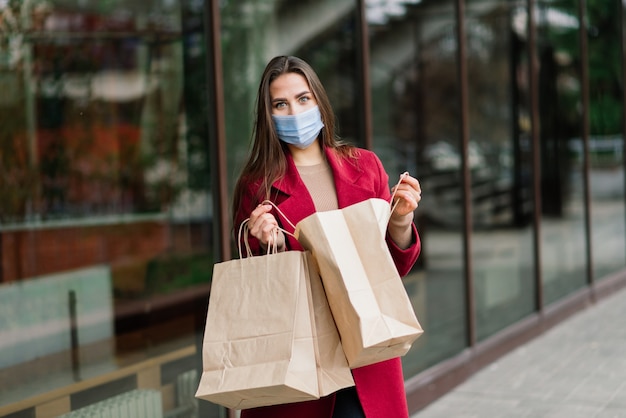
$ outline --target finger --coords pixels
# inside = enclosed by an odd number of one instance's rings
[[[416,178],[409,176],[405,176],[400,183],[400,186],[405,185],[406,185],[418,191],[421,191],[420,183],[419,182]]]
[[[417,192],[421,192],[421,187],[419,181],[416,179],[411,177],[406,179],[406,181],[404,181],[396,185],[391,189],[393,194],[394,190],[414,190]]]
[[[273,224],[270,222],[266,222],[263,226],[261,233],[263,238],[265,238],[262,240],[268,244],[272,244],[273,243],[278,231],[277,226]]]
[[[259,204],[251,213],[251,217],[250,215],[251,220],[256,218],[264,214],[269,212],[271,209],[271,205],[263,205]]]
[[[421,190],[420,190],[408,185],[402,186],[402,185],[397,189],[396,194],[396,196],[403,194],[407,196],[411,196],[416,199],[421,198]]]
[[[400,183],[411,183],[417,181],[416,178],[408,174],[400,176],[399,184]]]
[[[251,228],[251,233],[256,237],[264,242],[267,242],[270,232],[274,229],[278,227],[278,223],[273,215],[268,213],[265,213],[258,217],[254,224]]]
[[[413,191],[401,191],[397,193],[398,199],[398,205],[400,208],[401,212],[406,212],[407,213],[416,209],[420,200],[421,200],[421,196],[417,193]]]
[[[249,221],[249,226],[250,230],[253,230],[255,225],[262,220],[263,216],[268,213],[271,209],[271,205],[261,205],[259,204],[251,213]]]

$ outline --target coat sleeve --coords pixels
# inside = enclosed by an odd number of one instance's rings
[[[421,250],[421,244],[418,232],[414,221],[411,225],[412,231],[412,244],[406,249],[402,249],[396,245],[387,232],[386,237],[386,241],[392,257],[400,276],[402,277],[409,273],[409,272],[417,260]],[[389,185],[389,177],[384,168],[379,158],[374,154],[372,154],[378,171],[378,197],[388,201],[392,198]]]

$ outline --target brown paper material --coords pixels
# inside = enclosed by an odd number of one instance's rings
[[[203,371],[196,397],[234,409],[240,409],[317,399],[342,388],[355,385],[342,350],[335,325],[328,322],[329,312],[324,312],[325,301],[320,294],[321,282],[308,253],[295,251],[279,253],[228,261],[215,265],[203,344]],[[317,303],[315,311],[311,303]]]
[[[404,355],[423,331],[417,319],[385,241],[385,235],[390,213],[390,203],[381,199],[370,199],[342,209],[315,213],[296,224],[295,235],[304,248],[312,252],[318,263],[322,279],[331,310],[342,340],[343,348],[351,369]]]
[[[310,252],[305,252],[307,265],[309,269],[308,292],[311,309],[313,333],[316,340],[315,346],[318,363],[319,396],[326,396],[342,388],[354,386],[354,382],[340,339],[325,293],[317,265]]]

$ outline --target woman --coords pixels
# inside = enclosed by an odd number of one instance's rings
[[[276,244],[280,250],[304,250],[294,238],[277,231],[278,226],[284,227],[273,205],[261,204],[266,199],[272,201],[291,222],[295,224],[314,212],[342,208],[370,198],[390,199],[393,191],[398,203],[389,222],[386,239],[393,259],[401,276],[407,275],[420,253],[420,241],[413,220],[413,213],[422,197],[419,182],[411,176],[405,176],[399,184],[390,190],[388,184],[389,179],[378,157],[372,152],[349,145],[336,138],[334,116],[326,93],[313,69],[304,61],[295,57],[279,56],[269,62],[263,74],[258,93],[253,149],[235,187],[233,207],[235,231],[244,219],[249,218],[252,253],[261,254],[268,245]],[[280,418],[284,417],[311,418],[406,418],[408,414],[400,358],[386,361],[352,370],[356,387],[342,390],[319,400],[243,410],[242,418]]]

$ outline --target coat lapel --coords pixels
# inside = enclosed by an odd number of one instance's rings
[[[282,225],[288,232],[294,232],[288,221],[295,225],[302,219],[315,212],[315,207],[312,199],[301,178],[293,161],[292,155],[286,152],[287,166],[286,174],[272,185],[273,189],[272,194],[274,202],[288,219],[286,221],[279,213],[278,216]]]
[[[342,158],[338,157],[333,149],[325,148],[326,156],[333,173],[339,208],[343,208],[362,201],[373,196],[374,191],[363,187],[359,183],[359,179],[363,174],[363,170],[357,165],[357,161],[350,158]]]
[[[286,152],[287,164],[286,174],[272,185],[272,199],[286,216],[291,223],[296,224],[301,220],[315,212],[314,203],[308,191],[301,178],[290,154]],[[373,191],[359,185],[359,178],[363,175],[363,171],[357,164],[357,160],[338,157],[333,149],[326,147],[325,152],[327,160],[332,171],[336,190],[339,208],[343,208],[362,201],[373,196]],[[293,233],[291,226],[280,215],[282,227]]]

